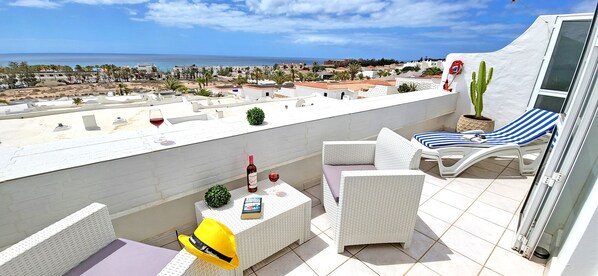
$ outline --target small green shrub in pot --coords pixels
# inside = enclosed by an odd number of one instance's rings
[[[265,114],[263,110],[259,107],[255,107],[250,109],[247,111],[247,119],[250,125],[261,125],[263,122],[265,118]]]
[[[228,203],[231,197],[231,195],[227,188],[222,185],[216,185],[208,189],[208,190],[205,194],[205,199],[206,203],[209,207],[216,208],[223,206]]]

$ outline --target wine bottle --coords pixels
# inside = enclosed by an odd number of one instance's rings
[[[252,193],[256,192],[257,190],[257,169],[255,165],[253,163],[253,155],[249,155],[249,164],[247,167],[247,183],[248,191]]]

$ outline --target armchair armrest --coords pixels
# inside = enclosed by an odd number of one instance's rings
[[[182,249],[175,257],[162,270],[157,276],[175,276],[184,275],[188,276],[213,275],[217,275],[220,268],[211,264],[209,264],[186,251],[185,249]]]
[[[0,275],[62,275],[116,239],[115,234],[107,207],[97,202],[92,204],[43,229],[1,252],[0,253]]]
[[[334,165],[344,165],[367,164],[374,164],[375,149],[376,141],[323,141],[322,158],[323,164]]]

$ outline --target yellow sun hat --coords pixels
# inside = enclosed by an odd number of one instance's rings
[[[210,218],[205,218],[195,230],[191,236],[179,234],[178,239],[183,245],[188,252],[215,265],[216,265],[225,269],[236,269],[239,265],[239,260],[236,251],[236,244],[234,235],[230,229],[222,223]]]

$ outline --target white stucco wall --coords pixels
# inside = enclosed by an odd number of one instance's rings
[[[464,62],[463,72],[458,75],[451,86],[459,95],[456,112],[446,121],[445,128],[454,129],[459,116],[473,113],[473,108],[469,96],[469,88],[472,72],[477,71],[481,60],[486,61],[487,67],[494,67],[493,78],[484,96],[484,106],[483,115],[495,119],[497,128],[503,126],[518,117],[525,111],[546,51],[556,17],[552,15],[539,17],[522,35],[505,47],[495,52],[485,53],[453,53],[448,55],[445,64],[447,69],[454,60],[460,60]],[[448,70],[444,70],[442,80],[447,79]],[[453,79],[452,74],[449,78],[449,82]]]
[[[278,94],[288,97],[296,97],[295,88],[289,88],[283,87],[278,91],[275,93]]]
[[[278,91],[279,90],[274,88],[270,90],[262,89],[256,89],[249,87],[243,87],[243,94],[246,100],[249,101],[256,101],[264,97],[272,97],[276,91]],[[266,93],[269,93],[269,96],[266,96]]]
[[[360,91],[358,92],[358,96],[365,97],[375,97],[389,95],[398,93],[397,88],[398,87],[390,86],[376,85],[375,87],[371,88],[367,91]]]

